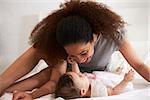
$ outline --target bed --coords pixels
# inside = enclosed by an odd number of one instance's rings
[[[118,95],[105,97],[101,97],[89,98],[84,98],[72,99],[75,100],[86,100],[84,99],[89,100],[148,100],[149,97],[150,99],[150,83],[146,81],[143,79],[135,79],[131,82],[133,82],[133,87],[135,88],[131,91],[125,92]],[[59,98],[54,99],[52,94],[51,94],[44,96],[40,98],[34,100],[64,100],[64,99],[59,97]],[[10,93],[5,93],[0,99],[1,100],[12,100],[12,94]]]
[[[133,84],[134,89],[131,91],[125,92],[118,95],[113,96],[103,97],[87,98],[80,98],[74,100],[86,100],[84,99],[89,100],[148,100],[149,97],[150,99],[150,82],[145,81],[141,76],[136,73],[135,78],[132,82]],[[110,68],[110,72],[111,71],[113,72],[115,69],[114,65],[115,66],[122,66],[124,69],[125,72],[128,68],[124,66],[129,66],[125,60],[121,59],[120,58],[118,53],[116,54],[115,54],[111,57],[115,58],[115,60],[111,62]],[[42,61],[41,60],[35,69],[32,69],[34,70],[23,78],[22,79],[26,78],[34,74],[47,67],[46,63]],[[0,100],[12,100],[12,94],[10,93],[5,93],[1,98],[0,96]],[[54,100],[53,95],[51,94],[44,96],[40,98],[34,100]],[[60,98],[56,98],[55,100],[63,100],[65,99],[58,97]]]

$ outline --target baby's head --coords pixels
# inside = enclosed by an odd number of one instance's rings
[[[56,87],[55,96],[56,97],[63,97],[65,99],[70,99],[82,97],[85,97],[88,90],[89,90],[89,86],[90,86],[88,78],[85,76],[83,75],[85,74],[72,72],[67,72],[67,73],[61,76]]]

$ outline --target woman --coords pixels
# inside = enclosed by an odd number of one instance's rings
[[[34,85],[23,86],[25,85],[16,86],[17,89],[22,91],[29,90],[40,87],[40,88],[35,91],[31,94],[33,98],[35,98],[54,92],[54,88],[61,74],[66,71],[66,59],[68,58],[78,63],[82,72],[91,72],[97,70],[103,71],[107,70],[111,56],[116,50],[119,50],[131,66],[144,78],[148,81],[150,81],[150,68],[146,65],[139,59],[134,50],[128,41],[125,36],[125,28],[124,30],[125,23],[121,17],[114,12],[107,8],[107,6],[102,4],[97,4],[99,3],[89,1],[85,2],[81,2],[80,0],[72,0],[63,4],[59,9],[48,16],[39,23],[31,33],[31,39],[32,47],[30,48],[11,65],[0,77],[0,94],[6,90],[10,85],[14,84],[16,80],[27,74],[29,72],[36,66],[40,59],[44,59],[49,66],[48,68],[43,70],[40,74],[36,74],[24,82],[32,83]],[[50,72],[53,68],[52,73]],[[18,70],[16,73],[16,69]]]

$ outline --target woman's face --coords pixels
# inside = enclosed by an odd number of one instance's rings
[[[94,53],[94,42],[90,42],[86,43],[80,43],[70,44],[64,47],[68,55],[68,57],[69,57],[78,63],[88,63],[91,59]]]

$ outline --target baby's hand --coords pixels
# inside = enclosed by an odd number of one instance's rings
[[[13,99],[11,100],[33,100],[32,96],[29,94],[24,92],[14,91],[13,94]]]
[[[134,72],[131,68],[131,70],[129,70],[129,72],[125,74],[124,79],[124,81],[128,82],[132,80],[134,77]]]
[[[75,60],[74,61],[73,57],[68,56],[67,59],[68,63],[70,63],[72,65],[77,64]]]

